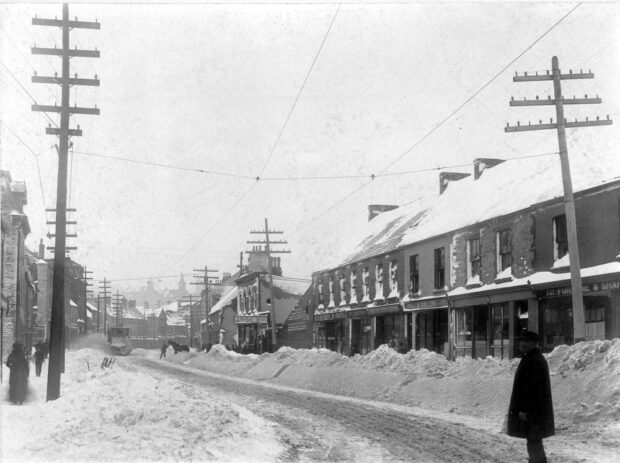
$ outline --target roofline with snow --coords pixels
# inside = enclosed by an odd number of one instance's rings
[[[312,279],[319,274],[346,269],[350,265],[379,258],[409,248],[423,244],[423,243],[466,230],[476,226],[481,227],[486,223],[504,219],[515,214],[520,214],[528,212],[534,212],[538,209],[550,207],[563,200],[563,196],[559,196],[544,201],[532,204],[525,208],[520,209],[501,215],[493,217],[439,234],[431,236],[415,242],[397,246],[386,252],[375,254],[359,260],[353,260],[345,262],[337,266],[326,268],[312,272]],[[606,191],[620,186],[620,178],[574,192],[574,198],[580,198]]]

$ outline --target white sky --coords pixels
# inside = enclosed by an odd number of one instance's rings
[[[102,22],[101,31],[73,30],[71,46],[101,49],[101,59],[72,59],[72,73],[101,79],[101,88],[72,88],[71,103],[101,108],[101,116],[74,116],[71,123],[82,127],[85,136],[73,138],[75,151],[257,177],[269,158],[262,177],[376,174],[401,157],[388,172],[470,163],[476,157],[510,157],[558,151],[554,131],[505,134],[505,122],[546,120],[555,115],[552,107],[508,108],[509,98],[552,94],[552,83],[512,83],[514,72],[550,69],[552,55],[559,56],[561,69],[592,68],[596,79],[564,82],[564,95],[601,95],[602,106],[566,107],[566,117],[609,115],[618,123],[620,54],[620,4],[582,4],[436,131],[405,155],[401,156],[572,9],[577,3],[458,3],[342,4],[276,148],[269,157],[339,5],[335,4],[124,4],[71,4],[69,16]],[[364,179],[261,181],[239,202],[254,180],[149,166],[74,153],[72,164],[70,206],[77,208],[77,251],[71,256],[94,272],[95,280],[186,274],[203,265],[234,272],[246,240],[260,238],[248,232],[263,227],[266,216],[272,228],[283,230],[293,254],[281,257],[285,274],[307,277],[367,219],[367,204],[401,204],[438,191],[438,171],[380,178],[318,219],[313,218],[368,181]],[[46,233],[44,207],[55,207],[57,158],[52,146],[57,141],[44,133],[47,121],[43,115],[30,111],[30,99],[5,69],[5,65],[40,104],[60,103],[60,89],[29,82],[34,67],[40,76],[60,71],[60,58],[30,55],[30,46],[61,46],[60,30],[31,25],[31,17],[61,17],[61,5],[6,4],[0,6],[0,167],[27,184],[32,249]],[[616,152],[620,136],[617,126],[568,130],[570,155]],[[16,132],[38,155],[41,170],[42,194],[34,156],[6,127]],[[119,287],[145,284],[143,279],[113,283]]]

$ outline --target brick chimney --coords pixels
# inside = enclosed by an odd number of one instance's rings
[[[445,191],[450,181],[457,181],[470,176],[471,174],[466,173],[452,172],[440,172],[439,177],[439,190],[440,196]]]
[[[398,205],[368,205],[368,213],[369,211],[368,221],[370,221],[375,217],[381,213],[393,210],[399,207]]]
[[[504,159],[490,158],[475,158],[474,161],[474,180],[477,180],[482,174],[485,169],[491,168],[495,166],[504,162]]]

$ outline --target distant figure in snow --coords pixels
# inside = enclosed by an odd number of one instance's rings
[[[26,397],[27,392],[29,369],[28,363],[21,343],[13,343],[13,350],[9,355],[5,364],[10,368],[9,389],[9,400],[14,404],[22,404]]]
[[[162,357],[166,357],[166,351],[168,347],[168,344],[164,342],[161,347],[161,349],[160,360]]]
[[[34,356],[35,360],[35,366],[36,376],[40,378],[42,367],[42,365],[44,361],[45,355],[42,347],[39,343],[35,347],[35,352]]]
[[[538,346],[539,334],[529,331],[525,331],[519,340],[519,349],[523,355],[515,374],[507,421],[507,434],[514,437],[525,438],[527,442],[527,449],[529,457],[529,463],[547,463],[542,439],[555,435],[553,408],[548,364]]]

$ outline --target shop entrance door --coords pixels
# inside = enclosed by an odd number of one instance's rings
[[[489,306],[474,306],[473,315],[474,341],[473,353],[472,357],[482,358],[490,355],[489,342]]]

